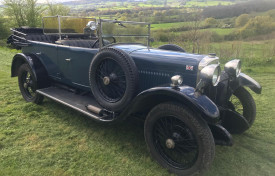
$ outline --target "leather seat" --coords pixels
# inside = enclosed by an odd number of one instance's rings
[[[96,42],[99,40],[60,40],[59,43],[63,45],[70,46],[78,47],[89,48],[93,48],[97,47]]]
[[[54,43],[56,40],[56,36],[48,35],[27,35],[26,38],[28,40],[43,42],[50,43]]]

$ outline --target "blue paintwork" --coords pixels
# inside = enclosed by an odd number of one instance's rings
[[[157,100],[156,104],[164,102],[178,102],[185,105],[196,112],[200,113],[203,117],[209,123],[216,123],[218,120],[220,115],[219,110],[215,103],[206,96],[196,92],[194,88],[189,86],[182,86],[176,89],[169,87],[158,87],[149,89],[144,91],[137,95],[133,101],[128,106],[125,111],[120,116],[125,117],[134,112],[139,112],[147,108],[151,109],[155,105],[155,101]]]
[[[149,50],[146,46],[135,44],[120,44],[111,46],[113,47],[118,48],[129,54],[134,60],[139,72],[139,92],[154,87],[168,85],[170,84],[170,78],[175,75],[182,75],[184,82],[182,83],[192,87],[196,86],[198,67],[199,62],[205,55],[199,55],[149,48]],[[99,49],[84,48],[78,47],[74,47],[45,43],[31,41],[31,46],[22,48],[23,53],[35,53],[41,60],[47,70],[49,75],[53,80],[75,87],[82,89],[86,91],[90,91],[89,78],[89,69],[91,61]],[[186,71],[186,65],[190,65],[194,67],[193,71]],[[65,60],[70,58],[70,62]]]
[[[129,54],[133,59],[138,69],[139,75],[139,94],[120,115],[123,116],[127,116],[127,113],[131,113],[138,112],[143,110],[146,102],[150,102],[150,106],[154,105],[161,102],[173,101],[180,102],[195,111],[200,113],[205,120],[209,123],[216,123],[219,118],[219,111],[214,102],[205,95],[200,95],[196,93],[194,88],[196,85],[199,62],[206,56],[164,50],[149,48],[141,45],[125,44],[111,46],[122,50]],[[23,53],[33,53],[39,58],[46,69],[48,75],[51,79],[63,84],[86,91],[90,91],[89,78],[89,72],[90,64],[95,55],[100,51],[98,49],[75,47],[52,44],[31,41],[31,45],[22,49]],[[185,85],[176,90],[170,87],[171,77],[175,75],[181,75],[184,81],[183,84]],[[193,70],[186,70],[186,65],[193,66]]]

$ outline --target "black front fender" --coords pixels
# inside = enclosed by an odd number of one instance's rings
[[[18,76],[18,70],[21,65],[27,63],[32,70],[34,70],[34,65],[33,61],[31,57],[22,53],[19,53],[17,54],[13,57],[11,69],[11,77],[15,77]],[[36,73],[34,73],[35,78],[37,78]]]
[[[162,87],[152,88],[144,91],[137,95],[135,99],[131,103],[121,114],[121,116],[125,117],[129,115],[134,113],[143,112],[147,113],[156,105],[161,103],[170,101],[173,102],[177,102],[182,104],[189,108],[198,113],[209,123],[216,123],[219,119],[220,114],[218,109],[214,102],[211,101],[207,96],[196,93],[194,88],[187,86],[183,86],[178,89],[174,89],[170,87]]]
[[[217,87],[216,104],[220,106],[228,105],[227,104],[228,102],[233,93],[240,87],[248,87],[253,91],[258,94],[260,94],[262,89],[261,85],[259,83],[249,76],[241,72],[238,78],[230,78],[228,74],[224,72],[223,72],[221,76],[221,80]]]
[[[253,91],[258,94],[261,94],[262,87],[261,86],[259,83],[249,76],[243,73],[240,73],[239,78],[239,86],[244,86],[248,87]]]

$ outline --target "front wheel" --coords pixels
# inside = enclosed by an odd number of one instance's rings
[[[239,87],[239,88],[235,90],[228,103],[228,107],[232,110],[239,113],[240,114],[246,119],[249,125],[249,129],[252,126],[255,120],[256,114],[256,105],[254,100],[250,93],[243,87]],[[234,132],[235,133],[242,133],[248,129],[244,129]]]
[[[23,64],[19,67],[18,74],[18,78],[19,88],[22,95],[24,99],[28,102],[32,102],[38,104],[42,103],[44,97],[36,92],[37,86],[37,81],[32,70],[31,69],[28,65],[29,64]]]
[[[200,174],[207,170],[213,161],[215,152],[215,145],[213,136],[206,122],[197,114],[187,109],[181,105],[172,103],[163,103],[153,108],[148,115],[145,122],[145,126],[144,130],[147,146],[153,158],[157,160],[158,163],[172,172],[178,175],[187,175]]]

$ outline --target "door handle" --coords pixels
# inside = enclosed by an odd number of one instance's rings
[[[69,58],[67,59],[65,59],[65,61],[70,62],[72,60]]]

